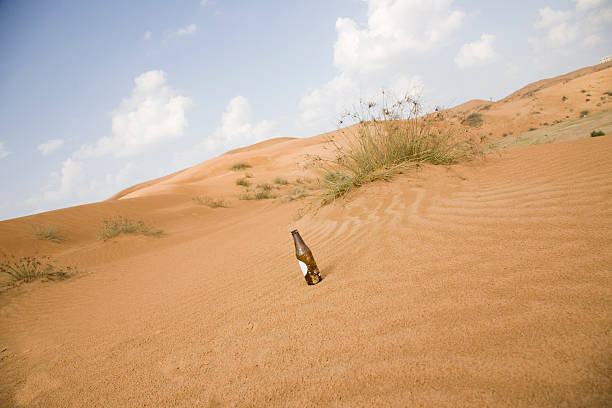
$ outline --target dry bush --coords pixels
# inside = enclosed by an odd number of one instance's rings
[[[454,142],[449,132],[439,125],[434,126],[436,120],[422,115],[420,103],[408,96],[390,103],[386,94],[382,92],[381,104],[360,102],[359,108],[345,114],[340,121],[341,125],[352,122],[357,125],[353,135],[344,133],[344,140],[339,142],[334,139],[330,140],[335,154],[333,159],[320,159],[322,166],[326,171],[322,181],[324,205],[367,183],[377,180],[389,180],[397,173],[425,162],[435,164],[451,164],[468,154],[464,146]]]
[[[115,217],[102,218],[102,227],[98,235],[98,239],[106,241],[123,233],[134,234],[138,234],[150,236],[160,236],[164,232],[160,229],[145,225],[144,221],[130,219],[126,217],[117,216]]]

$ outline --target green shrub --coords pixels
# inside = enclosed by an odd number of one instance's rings
[[[57,227],[53,226],[31,226],[32,231],[37,238],[41,240],[46,240],[55,243],[59,243],[65,240],[59,233]]]
[[[468,115],[463,122],[465,124],[472,127],[477,127],[481,126],[483,122],[482,115],[479,113],[473,113],[469,115]]]
[[[605,132],[604,132],[600,130],[595,130],[590,133],[591,137],[596,137],[605,135]]]
[[[452,143],[450,135],[432,126],[428,118],[420,115],[421,107],[418,102],[409,97],[398,100],[390,104],[385,100],[386,96],[383,91],[380,109],[375,102],[361,103],[359,110],[345,114],[340,121],[340,125],[348,120],[357,124],[354,137],[346,136],[343,145],[331,140],[336,156],[332,159],[320,159],[323,167],[326,172],[323,179],[323,204],[326,204],[367,183],[377,180],[390,180],[394,174],[424,162],[435,164],[451,164],[467,153],[459,144]]]
[[[531,127],[527,130],[531,132],[532,131],[537,130],[537,128],[533,127]]]
[[[266,183],[261,183],[257,185],[257,188],[262,190],[270,192],[272,188],[272,186],[270,184]]]
[[[252,167],[251,165],[245,162],[236,162],[238,163],[234,163],[231,167],[230,170],[236,171]]]
[[[198,196],[194,198],[193,199],[193,200],[196,204],[201,205],[205,205],[211,208],[227,208],[228,204],[224,201],[220,199],[216,200],[209,197],[203,196]]]
[[[150,236],[159,236],[164,232],[160,229],[147,226],[143,221],[128,219],[130,218],[119,216],[114,217],[102,218],[102,227],[98,235],[98,239],[106,241],[123,233],[134,234],[138,234]]]
[[[18,258],[13,255],[8,256],[2,253],[2,259],[0,262],[0,272],[8,277],[8,285],[15,285],[24,282],[30,282],[38,279],[53,280],[65,279],[79,272],[76,267],[61,267],[54,264],[49,256],[43,256],[39,257],[33,256],[26,256]]]

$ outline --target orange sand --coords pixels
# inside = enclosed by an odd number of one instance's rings
[[[376,182],[331,205],[315,211],[306,200],[241,201],[235,179],[246,173],[227,170],[234,162],[249,161],[255,185],[281,175],[292,183],[276,192],[280,196],[292,193],[298,178],[314,177],[313,169],[303,166],[305,153],[321,153],[325,137],[278,140],[221,156],[170,176],[130,188],[107,201],[0,222],[0,245],[5,252],[17,254],[51,254],[63,264],[78,264],[86,273],[62,282],[25,284],[0,294],[0,406],[56,407],[347,406],[611,406],[612,398],[612,137],[607,136],[516,148],[476,161],[448,167],[426,167],[415,176],[400,175],[392,183]],[[124,235],[105,242],[95,240],[101,217],[118,214],[140,219],[167,232],[160,238]],[[297,227],[314,254],[325,280],[319,285],[307,287],[295,259],[290,231]],[[34,239],[29,225],[57,225],[68,240],[60,245]],[[192,203],[196,194],[226,199],[231,207],[213,209]],[[572,79],[588,85],[606,71],[603,82],[611,83],[610,68]],[[563,111],[564,105],[549,103],[547,112]]]

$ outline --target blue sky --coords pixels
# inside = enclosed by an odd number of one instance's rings
[[[244,1],[240,0],[130,1],[4,1],[0,5],[0,220],[101,200],[127,187],[201,162],[233,148],[273,137],[306,137],[334,129],[340,112],[383,89],[420,94],[426,105],[448,107],[476,98],[497,100],[530,82],[598,63],[600,57],[612,53],[612,0],[525,1],[375,0]]]

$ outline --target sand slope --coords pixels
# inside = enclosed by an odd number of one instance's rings
[[[391,183],[373,183],[340,202],[300,216],[306,201],[240,201],[234,180],[244,173],[227,170],[233,162],[248,161],[256,183],[279,175],[292,182],[277,193],[289,194],[299,178],[312,177],[312,169],[304,165],[304,154],[321,152],[325,135],[308,139],[286,140],[224,155],[179,173],[123,191],[114,199],[0,223],[0,247],[15,254],[50,253],[62,262],[79,264],[86,273],[64,282],[25,284],[0,295],[0,406],[56,407],[213,406],[551,406],[609,406],[612,402],[612,250],[612,139],[608,136],[520,147],[489,154],[486,159],[449,167],[426,167],[416,175],[402,175]],[[95,239],[101,217],[115,214],[142,219],[165,230],[164,237],[123,236],[104,242]],[[305,285],[294,256],[290,230],[298,227],[316,258],[325,280],[312,288]],[[57,224],[69,239],[60,245],[34,239],[28,225]],[[190,198],[199,193],[228,199],[232,207],[216,209],[195,205]]]

